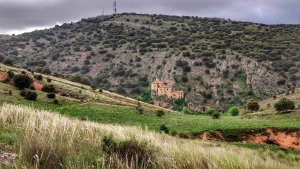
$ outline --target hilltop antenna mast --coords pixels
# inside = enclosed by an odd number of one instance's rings
[[[113,15],[116,16],[117,14],[117,2],[118,1],[114,0],[113,7]]]

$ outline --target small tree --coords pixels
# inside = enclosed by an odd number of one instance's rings
[[[231,107],[227,112],[227,114],[231,115],[232,116],[238,116],[240,112],[239,108],[234,106],[235,107]]]
[[[34,77],[35,79],[40,81],[43,80],[43,76],[41,75],[34,75]]]
[[[14,78],[15,74],[13,73],[15,72],[9,71],[7,73],[9,79],[10,79]]]
[[[295,103],[292,101],[288,99],[284,98],[282,99],[276,103],[274,104],[274,108],[279,112],[286,112],[290,110],[294,110],[295,108]]]
[[[143,114],[144,112],[144,110],[141,105],[139,101],[138,104],[136,108],[136,110],[140,113],[138,114]]]
[[[26,91],[25,94],[25,96],[24,96],[26,100],[28,100],[35,101],[37,98],[37,93],[33,91]]]
[[[43,93],[44,92],[51,93],[55,93],[55,87],[52,85],[44,85],[42,88]]]
[[[53,101],[54,104],[59,105],[59,100],[55,99]]]
[[[21,75],[15,75],[14,78],[13,82],[14,82],[15,87],[16,87],[22,90],[26,88],[29,88],[30,87],[32,83],[32,79],[27,75],[19,74]]]
[[[156,112],[156,116],[159,117],[161,117],[165,115],[165,112],[162,110],[157,110]]]
[[[248,100],[246,104],[246,108],[249,110],[254,111],[258,111],[260,107],[259,103],[255,100],[253,99],[249,100]]]
[[[48,93],[47,96],[49,99],[55,99],[56,97],[55,93]]]
[[[51,83],[52,80],[48,78],[47,81],[49,83]]]
[[[160,131],[164,132],[165,133],[169,133],[169,128],[164,124],[160,126]]]
[[[215,111],[216,113],[216,110],[211,108],[207,110],[206,113],[206,114],[211,116]]]
[[[215,119],[220,119],[221,114],[219,113],[221,112],[216,111],[212,114],[212,118]]]

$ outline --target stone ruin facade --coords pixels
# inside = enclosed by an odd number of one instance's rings
[[[151,85],[151,90],[152,96],[164,96],[170,99],[179,99],[184,98],[184,92],[181,90],[175,90],[175,82],[170,80],[160,80],[156,79]]]

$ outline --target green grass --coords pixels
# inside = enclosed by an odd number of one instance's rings
[[[39,109],[50,110],[71,117],[103,123],[110,124],[117,124],[147,127],[151,130],[159,131],[159,127],[164,124],[168,126],[171,132],[173,131],[180,132],[197,133],[205,131],[220,130],[249,129],[255,129],[272,127],[273,128],[291,128],[300,129],[300,115],[292,114],[294,115],[281,115],[251,118],[241,118],[241,116],[234,117],[228,116],[222,116],[220,120],[215,120],[208,116],[202,116],[186,115],[181,113],[171,112],[160,118],[155,115],[157,113],[146,110],[143,114],[139,114],[135,108],[136,107],[115,106],[103,104],[89,103],[84,103],[58,98],[60,101],[60,105],[54,105],[52,100],[48,99],[44,93],[40,93],[37,101],[26,101],[19,95],[19,91],[15,89],[11,86],[6,84],[0,83],[1,90],[0,93],[1,96],[0,103],[8,102],[8,103],[29,105]],[[8,89],[12,91],[12,95],[11,96],[7,94]]]

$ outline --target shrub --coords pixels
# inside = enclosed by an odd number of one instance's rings
[[[45,85],[42,87],[42,91],[48,93],[55,93],[55,87],[52,85]]]
[[[27,91],[24,90],[20,91],[20,96],[25,97],[26,92]]]
[[[254,111],[258,111],[260,107],[259,103],[255,100],[253,99],[249,100],[248,100],[246,104],[246,108],[249,110]]]
[[[47,96],[47,98],[51,99],[55,99],[56,97],[55,93],[48,93]]]
[[[58,105],[59,104],[59,100],[55,99],[53,101],[54,104]]]
[[[27,75],[23,75],[22,74],[14,76],[14,80],[13,80],[15,87],[16,87],[22,90],[23,89],[28,88],[30,87],[32,83],[32,79]]]
[[[220,112],[215,111],[212,115],[212,118],[215,119],[219,119],[221,115]]]
[[[208,109],[206,112],[206,114],[211,116],[215,111],[216,113],[216,110],[214,109]]]
[[[113,168],[121,168],[119,163],[122,162],[124,166],[124,164],[131,166],[131,165],[140,166],[144,166],[141,168],[154,168],[156,159],[155,158],[155,152],[158,150],[149,143],[145,141],[139,141],[132,139],[127,140],[123,141],[119,141],[115,140],[112,136],[105,136],[102,140],[102,148],[103,152],[107,155],[107,160],[109,160],[111,164],[115,165],[117,166],[110,166]],[[115,160],[117,161],[112,161]]]
[[[287,112],[289,110],[294,110],[295,108],[295,103],[292,101],[288,99],[284,98],[282,99],[276,103],[274,104],[274,108],[279,112]]]
[[[156,112],[156,116],[159,117],[161,117],[165,115],[165,112],[162,110],[157,110]]]
[[[139,101],[137,106],[136,109],[137,110],[139,114],[143,114],[144,112],[144,110],[141,105]]]
[[[14,78],[15,74],[13,73],[15,72],[9,71],[7,73],[9,79],[10,79]]]
[[[33,91],[26,91],[25,94],[24,98],[27,100],[35,101],[37,98],[37,93]]]
[[[182,112],[185,114],[193,114],[190,109],[186,108],[188,107],[183,107]]]
[[[231,107],[228,111],[227,114],[228,114],[232,116],[238,116],[240,112],[239,108],[234,106],[235,107]]]
[[[35,79],[40,81],[43,80],[43,76],[41,75],[34,75],[34,77]]]
[[[169,128],[164,124],[160,126],[160,131],[165,133],[169,133]]]
[[[49,83],[51,83],[52,80],[48,78],[47,81]]]

